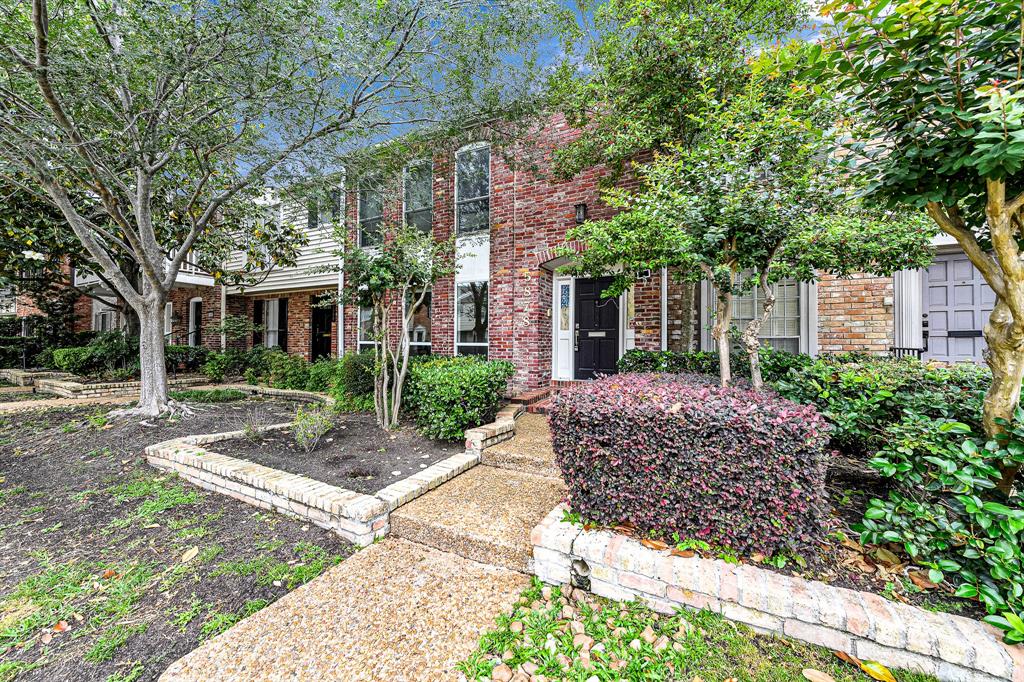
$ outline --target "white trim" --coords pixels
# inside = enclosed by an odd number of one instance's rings
[[[894,335],[894,346],[900,348],[923,348],[923,317],[925,309],[924,294],[924,270],[903,270],[894,274],[893,279],[894,298],[893,303]]]
[[[552,278],[552,293],[550,313],[551,325],[551,379],[566,381],[575,380],[575,285],[577,279],[589,279],[564,276]],[[569,309],[568,350],[569,356],[568,377],[559,371],[559,344],[560,340],[558,336],[560,315],[560,286],[569,284]],[[618,358],[622,357],[626,351],[634,347],[634,339],[626,337],[629,332],[627,316],[627,292],[623,292],[618,298],[619,317],[618,332],[619,345]]]
[[[187,345],[195,347],[199,345],[195,340],[197,330],[201,336],[202,332],[201,328],[202,324],[202,307],[203,301],[202,297],[193,297],[188,302],[187,312],[188,316],[187,337]],[[195,303],[200,303],[200,311],[198,325],[196,317],[193,313],[193,307]]]
[[[660,319],[661,323],[661,341],[660,345],[662,351],[668,350],[668,284],[667,267],[661,268],[661,286],[660,297],[661,315]]]
[[[819,348],[818,337],[818,295],[816,282],[798,282],[800,317],[800,335],[798,343],[799,352],[813,357],[818,355]],[[717,301],[713,287],[707,279],[700,282],[700,350],[716,351],[714,340],[711,335],[712,320]]]
[[[468,280],[466,281],[454,281],[453,287],[453,356],[459,356],[459,346],[486,348],[489,356],[491,311],[491,291],[490,280]],[[459,286],[474,284],[475,283],[487,283],[487,337],[488,341],[483,343],[477,342],[459,342],[459,299],[458,290]]]
[[[173,302],[167,301],[164,307],[164,334],[165,340],[169,343],[173,340]]]

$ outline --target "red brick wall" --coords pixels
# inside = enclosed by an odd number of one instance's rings
[[[190,309],[189,302],[196,297],[202,298],[202,346],[214,350],[220,350],[220,334],[211,331],[208,327],[219,325],[221,318],[221,295],[219,286],[195,286],[193,287],[177,287],[171,290],[168,299],[173,305],[173,320],[171,338],[172,343],[182,345],[188,345],[188,338]]]
[[[856,350],[874,353],[887,353],[894,343],[893,278],[868,275],[857,275],[841,279],[826,275],[822,277],[818,285],[818,345],[820,353],[830,353]]]
[[[287,353],[303,356],[307,360],[311,359],[312,308],[313,298],[326,293],[335,293],[332,289],[321,290],[284,293],[272,293],[247,296],[228,296],[229,314],[245,314],[251,321],[253,314],[253,301],[260,300],[287,299]],[[332,340],[331,355],[336,357],[338,334],[337,314],[336,313],[331,332]],[[249,348],[252,344],[251,336],[243,342],[237,343],[241,347]]]

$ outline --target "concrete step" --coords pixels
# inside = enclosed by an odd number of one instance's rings
[[[565,492],[562,482],[558,479],[483,465],[479,465],[454,478],[438,488],[392,512],[390,519],[392,535],[476,561],[525,573],[529,571],[532,555],[530,532],[563,497]]]
[[[516,422],[516,434],[514,438],[497,444],[484,450],[480,459],[484,464],[511,470],[559,478],[560,474],[555,463],[547,417],[537,414],[526,414],[519,417]]]

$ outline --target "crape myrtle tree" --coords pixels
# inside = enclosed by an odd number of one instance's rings
[[[139,316],[142,383],[138,413],[154,415],[169,409],[161,318],[164,305],[181,265],[190,258],[220,277],[230,251],[288,262],[294,230],[255,219],[264,187],[287,187],[297,177],[331,167],[332,159],[347,151],[425,122],[454,125],[469,113],[499,109],[533,83],[531,49],[545,20],[546,5],[532,0],[338,0],[320,1],[188,0],[171,3],[142,3],[117,0],[0,0],[0,174],[57,206],[89,262]],[[125,274],[122,261],[139,270],[137,282]],[[236,269],[243,274],[261,269],[243,264]]]
[[[830,144],[825,133],[831,109],[809,87],[779,75],[773,64],[777,53],[768,50],[753,67],[744,88],[721,100],[711,88],[702,91],[703,108],[691,114],[691,122],[702,130],[689,145],[673,145],[649,162],[632,166],[642,182],[639,190],[609,189],[604,199],[622,211],[609,220],[587,223],[572,230],[567,238],[583,241],[588,248],[572,257],[571,272],[590,274],[616,272],[614,284],[604,295],[615,295],[634,283],[638,270],[665,267],[673,268],[675,276],[694,282],[706,279],[714,285],[716,303],[712,333],[718,348],[721,385],[730,384],[735,297],[755,287],[760,291],[761,308],[737,335],[749,359],[753,386],[763,386],[759,363],[760,331],[775,307],[774,284],[784,278],[813,282],[822,272],[841,276],[857,272],[888,274],[900,269],[926,264],[930,259],[928,222],[902,216],[872,214],[848,199],[845,166],[828,154]]]
[[[869,199],[888,206],[900,204],[923,208],[939,228],[954,238],[995,294],[995,304],[983,331],[987,346],[985,359],[992,371],[992,383],[984,402],[984,428],[989,437],[999,434],[1002,420],[1011,420],[1019,402],[1024,366],[1024,266],[1019,249],[1024,227],[1024,105],[1021,101],[1024,51],[1022,4],[1007,0],[913,0],[904,3],[887,0],[846,0],[823,8],[832,21],[818,49],[813,51],[804,75],[817,81],[823,92],[840,93],[852,126],[844,147],[854,159]],[[1004,472],[1000,487],[1008,493],[1018,468],[1010,465]]]
[[[404,388],[409,366],[411,333],[414,317],[437,282],[454,274],[458,268],[454,235],[442,240],[400,220],[379,225],[380,244],[373,247],[360,247],[355,241],[347,240],[342,256],[345,286],[341,295],[345,303],[369,309],[371,313],[367,338],[374,343],[375,365],[375,412],[379,425],[386,430],[397,428],[400,420]],[[364,190],[380,194],[381,190]]]
[[[708,91],[721,100],[744,85],[747,61],[758,54],[761,47],[798,28],[807,16],[804,0],[611,0],[595,5],[587,0],[579,0],[577,27],[564,35],[563,48],[566,57],[549,79],[553,108],[564,115],[568,123],[587,132],[555,151],[554,174],[570,178],[598,163],[610,170],[605,179],[610,184],[621,177],[638,155],[691,145],[702,130],[695,116],[704,110]],[[694,299],[695,286],[685,287],[685,296]]]

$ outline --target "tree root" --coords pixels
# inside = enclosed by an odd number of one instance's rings
[[[129,419],[143,418],[139,423],[145,426],[157,426],[147,420],[154,419],[185,418],[197,415],[202,409],[169,398],[158,412],[154,413],[148,406],[139,405],[110,411],[107,415],[109,418],[118,419],[122,418]]]

